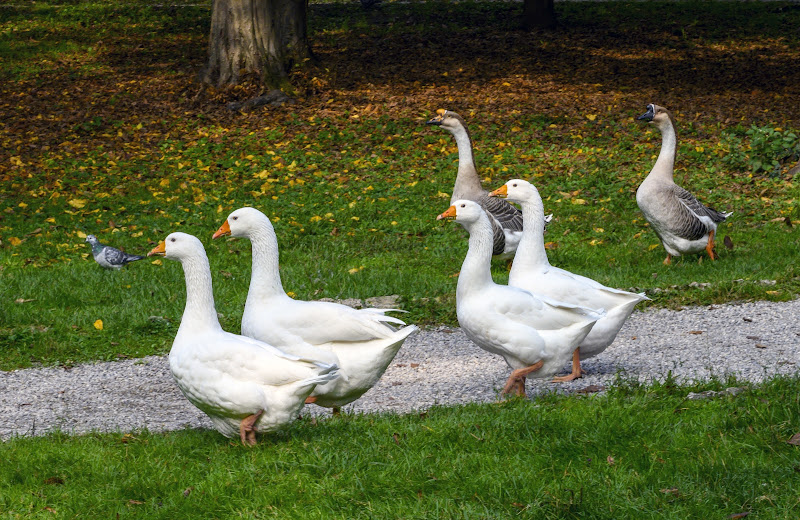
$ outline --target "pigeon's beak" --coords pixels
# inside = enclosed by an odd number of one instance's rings
[[[508,193],[507,187],[508,186],[504,185],[488,194],[492,197],[495,197],[506,198]]]
[[[434,117],[429,120],[428,120],[426,124],[432,125],[436,125],[438,126],[442,124],[443,119],[446,112],[447,111],[443,109],[439,109],[435,112],[437,112],[437,116]]]
[[[158,255],[162,256],[165,255],[165,243],[164,241],[160,241],[158,245],[150,251],[147,255],[148,257],[151,256]]]
[[[214,234],[213,233],[212,239],[214,239],[218,238],[222,236],[227,236],[231,234],[231,230],[228,221],[226,220]]]
[[[437,216],[437,220],[450,219],[454,219],[456,216],[456,210],[455,206],[450,206],[446,211],[441,214]]]

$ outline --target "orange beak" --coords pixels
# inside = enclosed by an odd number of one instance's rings
[[[489,195],[493,197],[499,197],[503,198],[507,197],[507,187],[508,186],[504,185],[491,192]]]
[[[164,241],[160,241],[158,245],[151,250],[147,255],[149,258],[149,256],[160,255],[165,255],[165,243]]]
[[[450,206],[446,211],[441,214],[437,216],[437,220],[447,219],[456,217],[456,210],[455,206]]]
[[[218,238],[222,236],[226,236],[231,234],[231,232],[228,221],[226,220],[218,230],[213,234],[212,239],[214,239]]]

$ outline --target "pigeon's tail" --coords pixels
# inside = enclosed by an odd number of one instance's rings
[[[132,262],[144,259],[146,258],[146,256],[136,255],[132,255],[126,254],[124,261],[126,264]]]

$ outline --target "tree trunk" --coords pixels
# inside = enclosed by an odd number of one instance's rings
[[[555,27],[556,23],[556,19],[553,0],[524,0],[523,15],[523,26],[525,29],[540,28],[550,29]]]
[[[201,81],[218,87],[236,84],[248,76],[255,76],[269,89],[289,89],[288,74],[292,66],[310,57],[306,28],[307,0],[214,0],[209,45],[209,60],[200,75]]]

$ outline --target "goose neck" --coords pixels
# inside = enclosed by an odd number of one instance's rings
[[[669,118],[658,126],[662,134],[662,143],[660,152],[655,164],[649,176],[665,180],[672,181],[677,148],[677,137],[673,122]]]
[[[491,275],[491,261],[493,245],[493,238],[492,229],[488,218],[484,213],[478,221],[470,224],[467,228],[469,235],[469,246],[459,276],[457,287],[457,297],[463,297],[473,290],[477,290],[493,283]]]
[[[539,196],[532,200],[525,201],[520,203],[523,217],[523,232],[512,265],[512,271],[526,271],[531,268],[543,266],[550,266],[544,244],[544,213],[542,200]]]
[[[203,255],[182,260],[186,286],[186,303],[180,327],[182,329],[186,327],[195,332],[199,329],[205,330],[210,329],[221,329],[215,308],[210,267],[207,256]]]
[[[462,126],[457,126],[452,132],[456,142],[459,156],[458,169],[453,196],[455,200],[462,197],[463,194],[482,190],[480,181],[474,160],[472,142],[468,130]]]
[[[271,225],[266,225],[250,235],[252,247],[252,269],[248,300],[252,298],[263,299],[275,296],[287,296],[282,286],[279,269],[279,254],[277,238]]]

